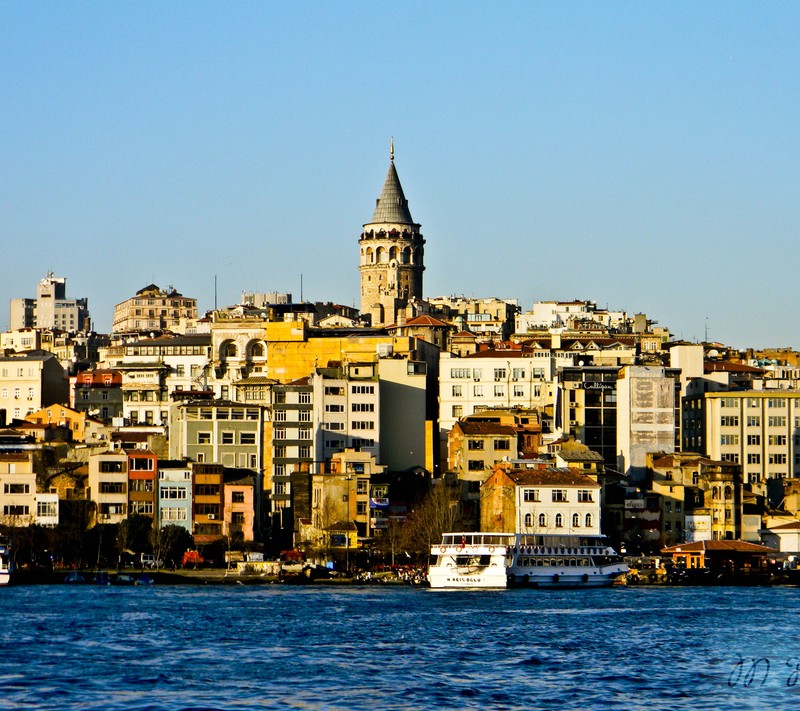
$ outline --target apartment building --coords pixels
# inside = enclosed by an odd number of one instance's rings
[[[89,469],[87,493],[87,498],[96,503],[96,512],[95,523],[119,523],[128,516],[129,497],[128,468],[129,464],[128,455],[122,448],[90,455],[88,465]]]
[[[172,525],[181,526],[191,533],[192,527],[193,486],[191,464],[185,460],[160,460],[156,463],[158,468],[157,489],[157,519],[159,527]]]
[[[0,427],[14,420],[21,420],[28,415],[54,403],[66,403],[69,399],[68,385],[64,370],[52,353],[41,351],[34,351],[29,353],[0,357]]]
[[[112,333],[172,330],[178,330],[186,320],[197,320],[197,303],[196,299],[183,296],[172,287],[162,290],[153,283],[136,292],[135,296],[115,305],[112,326]]]

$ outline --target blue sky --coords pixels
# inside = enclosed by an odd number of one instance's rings
[[[427,239],[425,293],[517,298],[525,309],[535,300],[590,299],[613,309],[643,312],[688,341],[708,337],[737,347],[800,346],[800,323],[794,301],[800,211],[798,171],[800,164],[800,5],[788,3],[502,3],[125,3],[11,2],[0,5],[0,240],[0,327],[7,328],[9,299],[34,295],[36,282],[49,270],[66,277],[70,297],[88,297],[98,331],[109,329],[114,305],[152,281],[198,298],[201,311],[213,308],[215,275],[219,306],[237,303],[242,290],[289,291],[303,298],[359,305],[358,237],[372,210],[388,165],[389,136],[395,137],[396,163],[414,217]]]

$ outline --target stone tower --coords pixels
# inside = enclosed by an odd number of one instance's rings
[[[360,239],[361,311],[363,315],[370,314],[372,326],[382,326],[405,320],[407,304],[414,298],[421,300],[424,265],[424,238],[420,231],[420,224],[414,223],[394,165],[394,149],[392,140],[390,151],[390,165],[371,220],[365,224]]]

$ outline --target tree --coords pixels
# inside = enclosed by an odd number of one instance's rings
[[[182,560],[184,553],[194,545],[192,536],[184,527],[176,525],[168,525],[163,527],[151,529],[150,538],[157,567],[161,564],[174,566],[178,562]]]
[[[120,522],[117,537],[117,548],[120,554],[123,552],[130,552],[138,558],[145,552],[150,543],[150,533],[152,529],[153,522],[151,518],[147,516],[139,514],[132,514]]]
[[[418,554],[428,555],[432,546],[440,542],[443,533],[455,531],[461,524],[461,515],[459,501],[459,488],[455,486],[448,486],[443,480],[433,481],[428,492],[411,514],[405,527],[406,533],[405,543],[408,550]]]

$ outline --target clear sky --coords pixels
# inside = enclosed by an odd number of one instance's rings
[[[390,136],[395,136],[396,164],[412,212],[426,238],[425,296],[455,294],[517,298],[527,310],[535,300],[589,299],[613,309],[644,312],[684,340],[715,339],[737,347],[800,346],[800,321],[796,306],[800,220],[800,7],[797,3],[471,2],[235,2],[11,2],[0,4],[0,327],[7,328],[9,299],[34,296],[36,284],[48,269],[67,278],[68,297],[87,297],[97,330],[109,330],[114,305],[152,282],[198,298],[201,312],[214,307],[214,276],[220,307],[238,302],[242,290],[289,291],[305,298],[359,306],[358,236],[372,212],[388,166]]]

